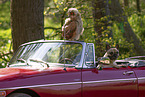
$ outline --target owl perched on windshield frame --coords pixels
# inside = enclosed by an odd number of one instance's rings
[[[82,18],[81,20],[81,15],[77,9],[75,8],[69,8],[68,11],[68,15],[69,19],[68,17],[65,21],[65,23],[62,27],[62,33],[63,31],[62,36],[66,38],[65,39],[72,41],[77,40],[79,40],[81,34],[82,36],[83,32],[84,29],[83,26]]]

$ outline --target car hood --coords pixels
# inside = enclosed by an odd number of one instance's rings
[[[9,67],[11,68],[4,68],[0,69],[0,76],[3,76],[11,74],[17,74],[27,72],[34,71],[36,71],[31,69],[17,68],[13,68]]]
[[[9,68],[4,68],[0,69],[0,81],[5,80],[12,80],[18,78],[33,77],[38,75],[42,75],[46,74],[49,75],[47,74],[57,73],[61,73],[66,72],[63,67],[58,67],[60,68],[56,67],[50,68],[51,67],[42,70],[40,69],[36,69],[28,68],[24,67],[26,68],[22,67],[21,68],[15,67],[7,67]],[[67,73],[68,72],[74,71],[73,72],[78,70],[74,69],[76,68],[67,68]]]

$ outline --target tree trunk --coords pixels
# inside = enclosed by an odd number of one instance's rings
[[[100,1],[96,0],[92,0],[93,12],[94,24],[94,28],[95,32],[99,33],[98,34],[98,37],[101,37],[102,35],[102,29],[100,28],[104,25],[99,24],[100,19],[105,16],[105,13],[104,14],[103,9],[105,11],[105,5],[104,0],[98,0]]]
[[[44,17],[43,13],[44,9],[44,0],[11,0],[11,23],[12,35],[13,43],[13,47],[14,53],[20,44],[21,45],[23,43],[35,40],[44,39]]]
[[[129,7],[129,3],[128,0],[124,0],[124,5],[125,7]]]
[[[105,9],[105,5],[104,0],[92,0],[92,4],[93,10],[92,8],[94,23],[94,27],[95,33],[96,33],[94,37],[95,37],[95,42],[96,48],[95,52],[96,50],[96,55],[99,57],[103,56],[102,55],[102,51],[103,53],[102,48],[101,40],[102,36],[102,33],[104,29],[100,29],[104,26],[104,22],[103,24],[104,21],[100,21],[101,18],[105,16],[105,12],[104,14]]]
[[[137,7],[137,11],[140,12],[141,12],[140,5],[140,0],[136,0]]]
[[[106,30],[107,30],[106,34],[108,34],[108,38],[111,38],[109,37],[113,38],[113,35],[112,30],[106,28],[113,25],[111,24],[113,23],[110,23],[111,18],[110,17],[111,15],[109,7],[110,5],[110,1],[108,0],[92,0],[92,4],[93,10],[92,9],[93,13],[94,23],[94,27],[95,33],[97,33],[95,37],[96,47],[96,55],[99,57],[104,55],[101,55],[105,53],[104,52],[102,44],[102,39],[103,37],[102,32]]]
[[[123,34],[126,39],[129,43],[133,43],[134,45],[134,52],[138,55],[145,55],[145,51],[140,44],[140,42],[138,38],[137,38],[130,25],[127,19],[127,16],[125,16],[123,11],[120,5],[118,0],[112,0],[110,8],[111,10],[110,9],[111,14],[115,17],[113,19],[118,22],[121,23],[123,23],[123,27],[125,32]]]

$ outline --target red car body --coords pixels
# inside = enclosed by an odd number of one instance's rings
[[[88,47],[92,48],[91,52],[93,57],[89,57],[92,58],[94,62],[94,56],[94,48],[93,44],[88,44],[84,42],[73,42],[75,43],[79,43],[83,45],[82,48],[83,49],[82,54],[79,65],[74,67],[70,67],[66,65],[60,66],[52,66],[42,69],[37,69],[26,66],[11,67],[11,64],[10,66],[6,68],[0,69],[0,95],[4,97],[4,96],[9,97],[13,94],[20,93],[28,94],[32,97],[90,97],[141,97],[145,97],[145,68],[144,66],[140,67],[132,67],[128,66],[124,67],[120,67],[119,69],[111,67],[105,68],[102,69],[104,70],[98,70],[96,67],[95,63],[93,62],[92,64],[87,64],[88,61],[86,61],[90,53],[88,53]],[[38,40],[37,42],[29,43],[27,44],[31,44],[40,43]],[[50,41],[41,41],[41,43],[45,43]],[[66,42],[71,42],[69,41],[65,41]],[[13,96],[11,97],[16,97],[17,96]],[[63,42],[63,41],[59,41],[59,42]],[[13,60],[15,57],[11,59]]]

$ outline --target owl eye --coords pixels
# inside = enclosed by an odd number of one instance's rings
[[[74,15],[74,12],[70,12],[71,15]]]
[[[111,56],[113,53],[114,52],[110,52]]]

